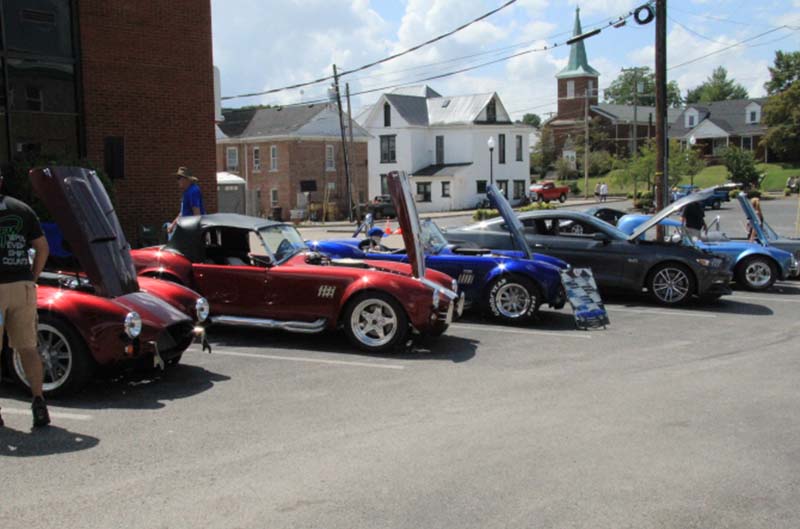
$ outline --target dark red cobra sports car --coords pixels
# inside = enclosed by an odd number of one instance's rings
[[[309,249],[295,227],[288,224],[234,214],[214,214],[180,219],[171,239],[166,245],[132,251],[138,274],[177,281],[199,291],[210,301],[212,324],[270,328],[302,333],[314,333],[342,328],[353,344],[369,352],[383,352],[405,342],[409,332],[427,335],[441,335],[463,308],[463,297],[456,294],[457,284],[447,275],[425,268],[422,252],[409,251],[410,264],[353,260],[332,260]],[[407,248],[420,248],[418,227],[411,220],[417,218],[407,181],[395,188],[396,202],[407,209],[398,214]]]
[[[127,243],[107,194],[94,173],[85,169],[55,167],[31,171],[30,178],[36,193],[53,215],[80,267],[80,272],[44,272],[40,278],[37,296],[39,320],[39,349],[45,365],[45,393],[50,396],[62,395],[79,389],[92,375],[96,368],[132,361],[152,361],[156,365],[175,364],[195,339],[204,339],[203,329],[199,326],[208,316],[208,301],[186,287],[151,279],[137,278]],[[19,356],[6,349],[3,353],[4,371],[21,383],[26,383]]]

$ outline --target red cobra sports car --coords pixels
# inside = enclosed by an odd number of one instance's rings
[[[456,294],[457,284],[450,276],[431,270],[426,271],[419,236],[418,219],[407,181],[392,181],[392,191],[398,207],[398,217],[412,264],[354,260],[332,260],[309,249],[295,227],[288,224],[234,214],[217,214],[181,218],[167,245],[132,251],[133,258],[138,274],[176,281],[195,289],[207,297],[211,306],[211,320],[214,325],[231,325],[278,329],[301,333],[314,333],[342,328],[351,342],[361,349],[370,352],[386,352],[405,342],[409,332],[427,335],[440,335],[463,309],[463,297]]]
[[[89,380],[96,368],[132,361],[153,361],[154,365],[176,364],[185,350],[198,338],[205,340],[201,324],[209,314],[208,301],[186,287],[152,279],[137,278],[130,254],[130,250],[108,197],[94,172],[78,168],[56,167],[32,170],[30,176],[35,192],[53,215],[80,268],[80,272],[44,272],[37,288],[39,349],[45,368],[44,392],[49,396],[63,395],[77,390]],[[6,349],[3,353],[4,371],[19,382],[27,384],[19,356]]]

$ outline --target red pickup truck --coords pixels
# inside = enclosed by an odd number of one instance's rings
[[[569,186],[557,186],[553,181],[541,181],[531,185],[529,189],[532,201],[545,202],[549,202],[552,200],[557,200],[562,203],[566,201],[569,190]]]

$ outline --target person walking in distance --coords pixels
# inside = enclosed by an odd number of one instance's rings
[[[197,178],[193,176],[188,168],[183,166],[179,167],[175,175],[177,177],[178,185],[182,192],[181,208],[179,214],[168,226],[167,231],[171,234],[174,230],[179,218],[191,216],[206,215],[203,200],[202,193],[197,183]]]
[[[599,182],[597,182],[594,190],[595,200],[599,202],[600,200],[600,195],[601,183]]]
[[[600,187],[600,201],[602,202],[606,202],[607,200],[608,190],[608,186],[605,182],[601,182]]]
[[[32,409],[34,427],[42,427],[50,423],[49,413],[43,397],[43,363],[38,351],[37,334],[37,292],[36,281],[43,269],[49,254],[49,248],[38,219],[32,208],[23,202],[3,194],[3,177],[0,173],[0,340],[5,330],[8,338],[8,344],[19,356],[33,396]],[[30,248],[36,251],[32,267],[29,257]],[[4,423],[0,415],[0,428]]]

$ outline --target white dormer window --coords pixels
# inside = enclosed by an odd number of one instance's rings
[[[566,84],[567,92],[567,93],[566,97],[570,99],[575,97],[575,82],[572,80],[568,80]]]
[[[685,120],[684,127],[688,129],[694,128],[699,122],[699,113],[697,109],[693,108],[690,108],[685,111]]]
[[[756,124],[760,123],[761,119],[761,108],[759,104],[754,102],[749,104],[746,108],[745,122],[748,124]]]

